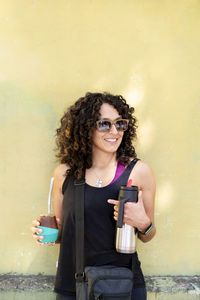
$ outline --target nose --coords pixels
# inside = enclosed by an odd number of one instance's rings
[[[118,133],[118,132],[115,125],[113,124],[112,123],[110,130],[110,132],[115,134]]]

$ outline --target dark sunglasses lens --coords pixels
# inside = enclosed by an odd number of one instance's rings
[[[98,127],[99,131],[109,131],[111,127],[111,123],[108,121],[98,121]]]
[[[128,123],[127,120],[120,120],[116,122],[116,129],[120,131],[126,131],[128,127]]]

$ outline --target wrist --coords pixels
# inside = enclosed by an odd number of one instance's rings
[[[142,233],[146,231],[146,230],[152,223],[150,219],[148,218],[145,220],[144,221],[141,225],[137,227],[138,231]]]
[[[150,224],[147,226],[149,227],[147,227],[142,231],[139,230],[138,232],[142,235],[146,235],[145,236],[149,234],[149,232],[153,229],[153,225],[151,221],[150,220]]]

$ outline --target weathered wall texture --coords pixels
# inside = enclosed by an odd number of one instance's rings
[[[199,224],[200,194],[199,190],[200,146],[199,132],[200,124],[200,94],[199,90],[200,70],[200,2],[196,0],[159,1],[155,0],[116,0],[62,0],[58,1],[22,0],[2,0],[0,12],[0,126],[1,157],[0,166],[1,212],[1,227],[0,250],[4,258],[0,260],[0,273],[11,272],[29,274],[55,274],[58,247],[39,247],[33,243],[29,229],[32,219],[42,213],[46,212],[49,183],[52,172],[57,163],[54,157],[54,133],[64,109],[71,103],[87,91],[107,91],[124,95],[131,104],[135,106],[139,124],[137,147],[138,156],[148,162],[154,170],[157,182],[156,213],[157,237],[150,243],[137,245],[145,275],[198,275],[200,270],[199,248],[200,244]]]
[[[49,275],[18,275],[7,274],[1,275],[0,273],[0,300],[21,300],[25,299],[32,300],[36,300],[40,298],[43,300],[55,300],[55,294],[53,290],[55,280],[55,276]],[[200,300],[199,287],[200,287],[199,280],[200,279],[196,276],[146,276],[146,283],[148,294],[148,300]]]

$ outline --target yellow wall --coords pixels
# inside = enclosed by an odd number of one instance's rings
[[[199,202],[200,141],[199,137],[200,119],[200,94],[199,90],[200,68],[200,2],[196,0],[135,0],[43,0],[2,0],[0,6],[0,145],[1,152],[0,169],[1,209],[0,251],[5,257],[0,262],[0,272],[39,273],[54,274],[59,247],[40,247],[33,243],[29,229],[32,219],[46,211],[50,178],[56,163],[53,150],[55,129],[64,109],[87,91],[107,91],[124,95],[131,104],[135,106],[139,124],[137,147],[138,156],[148,162],[154,170],[157,182],[156,213],[157,236],[152,242],[138,246],[145,274],[186,274],[190,275],[199,273]]]

